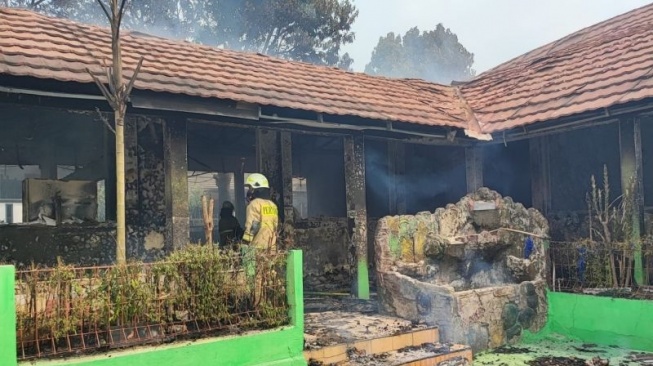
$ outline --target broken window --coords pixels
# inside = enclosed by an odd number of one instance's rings
[[[5,222],[9,224],[15,223],[14,222],[14,218],[13,209],[14,211],[13,205],[12,203],[8,203],[6,204],[5,205]]]
[[[344,164],[344,153],[343,138],[339,136],[318,136],[303,134],[293,134],[292,145],[293,175],[298,179],[304,179],[303,187],[293,179],[293,188],[294,206],[300,213],[302,218],[312,218],[321,216],[330,217],[346,217],[345,179]],[[305,213],[301,213],[300,207],[296,203],[305,200]],[[295,188],[305,190],[305,193],[299,193],[295,196]],[[306,185],[310,181],[310,188]]]
[[[24,179],[33,178],[37,178],[41,176],[39,166],[35,165],[0,165],[0,223],[9,224],[18,223],[22,222],[22,187]]]
[[[208,196],[214,199],[213,215],[214,225],[216,228],[219,221],[220,209],[225,201],[230,201],[235,207],[235,197],[236,191],[234,185],[234,173],[223,173],[200,171],[188,171],[188,178],[189,208],[191,238],[193,242],[204,240],[204,226],[203,217],[202,196]]]
[[[306,219],[308,216],[308,203],[307,186],[307,182],[306,178],[302,177],[293,177],[292,181],[293,187],[293,205],[295,209],[295,215],[297,215],[296,219]]]

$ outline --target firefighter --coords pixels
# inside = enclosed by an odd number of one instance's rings
[[[273,269],[266,264],[270,262],[266,254],[276,251],[277,232],[279,219],[277,206],[270,198],[270,189],[268,181],[264,175],[256,173],[248,176],[245,183],[248,205],[246,211],[246,218],[242,243],[242,249],[244,269],[250,284],[254,291],[253,295],[254,305],[258,306],[263,298],[264,292],[264,276],[273,274]]]
[[[247,197],[248,205],[246,211],[245,231],[243,237],[243,242],[260,251],[276,251],[277,232],[279,219],[277,205],[270,198],[270,190],[268,180],[264,175],[256,173],[248,176],[245,183],[247,190]]]
[[[238,220],[234,215],[234,205],[229,201],[224,201],[220,213],[220,219],[218,224],[219,240],[219,244],[221,249],[230,248],[235,243],[237,243],[243,235],[243,231]]]

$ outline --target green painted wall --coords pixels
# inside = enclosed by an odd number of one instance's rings
[[[304,328],[302,266],[302,251],[291,251],[287,264],[287,289],[290,308],[291,325],[276,330],[256,332],[246,335],[201,340],[154,347],[146,347],[88,357],[73,358],[62,360],[43,361],[24,363],[46,366],[54,365],[103,366],[154,365],[158,366],[235,365],[280,365],[307,365],[303,356]],[[16,365],[15,342],[14,267],[0,267],[0,365],[7,366]]]
[[[15,270],[13,266],[0,266],[0,365],[5,366],[15,366],[17,362],[16,357],[16,319],[15,296],[14,283],[15,285]]]
[[[549,314],[547,325],[542,332],[525,338],[524,342],[533,342],[549,334],[558,334],[585,342],[606,345],[612,345],[630,349],[645,351],[653,351],[653,301],[647,300],[634,300],[554,292],[548,292]]]

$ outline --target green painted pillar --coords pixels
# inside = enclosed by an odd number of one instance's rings
[[[353,286],[354,295],[361,299],[369,299],[368,249],[367,217],[366,204],[365,162],[364,147],[364,140],[363,136],[346,136],[344,142],[346,199],[349,233],[351,240],[351,246],[355,255],[356,265],[355,263],[356,275]]]
[[[620,148],[620,163],[622,192],[628,187],[634,178],[634,207],[632,224],[632,239],[635,244],[634,262],[635,260],[634,277],[636,284],[643,285],[644,281],[643,261],[641,249],[641,236],[643,221],[641,215],[643,212],[643,186],[642,182],[643,176],[641,137],[639,121],[635,118],[631,117],[620,121],[619,126]]]
[[[302,250],[291,250],[287,260],[287,294],[290,310],[290,318],[291,324],[301,330],[303,340],[304,321],[303,274],[303,265]]]
[[[5,366],[13,366],[17,365],[16,345],[16,319],[15,296],[15,271],[14,266],[0,266],[0,365]]]

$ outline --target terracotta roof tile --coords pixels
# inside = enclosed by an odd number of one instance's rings
[[[331,114],[428,125],[457,127],[477,132],[490,133],[653,97],[653,5],[649,5],[577,32],[525,54],[482,74],[462,87],[445,86],[414,79],[391,79],[273,58],[257,54],[230,51],[123,31],[123,59],[126,75],[130,76],[141,55],[146,58],[135,89],[231,100]],[[101,62],[108,62],[110,55],[110,39],[107,29],[47,17],[23,10],[0,8],[0,73],[83,83],[92,83],[87,67],[103,80],[104,74]]]
[[[353,73],[333,68],[288,61],[251,53],[243,53],[180,42],[123,31],[123,61],[126,76],[130,76],[140,56],[146,57],[134,89],[174,93],[200,97],[224,99],[338,115],[347,115],[373,119],[462,128],[467,128],[467,117],[462,103],[453,88],[429,83],[369,76],[361,73]],[[100,61],[108,62],[110,55],[110,37],[107,29],[44,16],[25,10],[0,8],[0,73],[14,75],[92,84],[87,68],[103,80],[105,75]]]
[[[482,74],[472,81],[461,87],[463,96],[472,108],[484,132],[489,133],[608,107],[617,104],[653,97],[651,82],[653,75],[653,5],[648,5],[577,32],[512,60]]]

